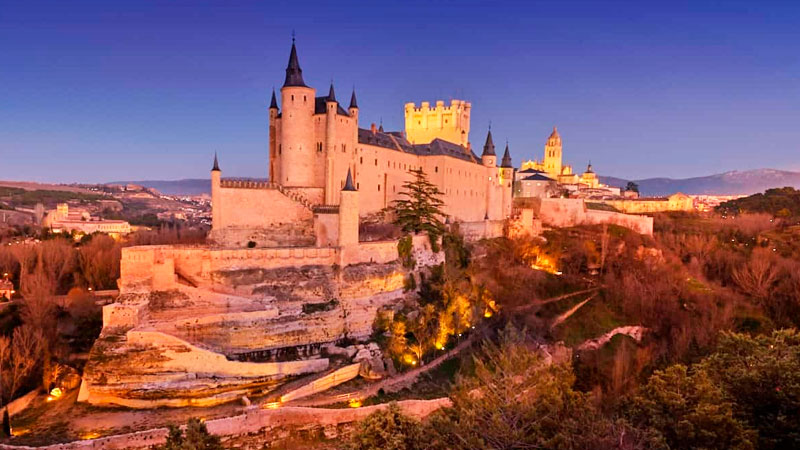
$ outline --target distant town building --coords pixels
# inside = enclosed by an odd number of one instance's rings
[[[122,220],[107,220],[100,218],[91,216],[88,211],[80,210],[70,210],[69,205],[65,203],[57,204],[56,209],[48,212],[43,220],[43,226],[50,229],[55,233],[71,233],[74,231],[85,234],[91,234],[96,232],[100,232],[108,234],[116,238],[120,236],[131,232],[130,224],[126,221]]]

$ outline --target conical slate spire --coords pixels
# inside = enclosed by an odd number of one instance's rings
[[[215,152],[213,165],[212,170],[213,171],[220,171],[219,165],[218,162],[217,153]]]
[[[286,70],[286,76],[284,84],[284,87],[291,86],[297,86],[306,87],[302,75],[302,70],[300,67],[296,49],[295,43],[293,38],[289,61]]]
[[[502,169],[503,168],[513,168],[512,161],[510,155],[508,143],[507,142],[501,164]]]
[[[358,108],[357,102],[356,99],[356,95],[355,88],[354,88],[351,96],[349,108]]]
[[[344,186],[342,190],[345,191],[356,191],[355,187],[354,186],[350,169],[348,169],[348,171],[346,181]]]
[[[327,99],[328,102],[333,102],[337,101],[335,95],[333,82],[331,82],[331,83],[328,96]]]
[[[272,93],[270,107],[270,109],[278,109],[278,108],[275,91],[273,87]]]
[[[483,150],[482,156],[496,156],[495,151],[495,146],[494,146],[492,137],[491,130],[489,130]]]

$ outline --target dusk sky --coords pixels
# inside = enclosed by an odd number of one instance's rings
[[[555,124],[563,137],[565,161],[581,173],[590,159],[598,173],[628,178],[663,176],[678,178],[762,167],[800,171],[800,5],[796,2],[606,1],[500,2],[427,1],[377,2],[300,2],[68,1],[48,2],[5,0],[0,6],[0,179],[70,182],[206,178],[216,150],[225,176],[266,177],[269,95],[283,83],[293,29],[305,80],[322,95],[333,78],[340,101],[347,101],[353,86],[357,87],[361,128],[382,120],[386,130],[403,129],[403,103],[458,98],[473,103],[470,140],[479,153],[490,121],[497,146],[509,141],[515,167],[523,159],[542,158],[544,142]]]

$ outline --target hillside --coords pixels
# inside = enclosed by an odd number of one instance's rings
[[[681,192],[688,194],[699,194],[722,195],[751,194],[764,191],[771,188],[790,186],[795,187],[800,187],[800,172],[783,171],[772,169],[757,169],[745,171],[733,171],[707,176],[682,179],[658,178],[632,180],[639,185],[640,193],[646,196],[658,196]],[[600,176],[601,182],[614,186],[624,187],[629,180],[612,177]]]
[[[210,179],[183,179],[179,180],[156,180],[134,181],[114,181],[106,184],[133,184],[156,189],[160,192],[167,195],[193,195],[210,194]]]

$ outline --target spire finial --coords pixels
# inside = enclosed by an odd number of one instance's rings
[[[217,152],[215,151],[214,155],[214,159],[213,164],[212,171],[220,171],[219,165],[218,162]]]
[[[292,31],[292,42],[294,45],[296,38],[296,34],[294,28]]]
[[[278,107],[276,98],[275,89],[273,85],[271,100],[270,107],[270,109],[278,109]]]
[[[491,122],[490,127],[487,136],[483,150],[482,156],[495,156],[495,147],[493,141],[491,130]]]
[[[306,87],[302,75],[302,70],[300,67],[295,43],[294,34],[293,35],[292,43],[289,61],[286,70],[286,76],[284,84],[284,87],[291,86],[297,86]]]
[[[336,99],[334,89],[333,79],[331,77],[331,82],[328,96],[327,101],[330,102],[336,101]]]
[[[509,148],[508,143],[506,143],[506,145],[501,165],[502,168],[513,168],[512,160],[511,160]]]
[[[356,191],[355,187],[354,186],[352,178],[351,170],[349,167],[346,179],[345,184],[342,190],[345,191]]]
[[[355,86],[353,86],[353,89],[351,97],[350,104],[349,108],[358,108],[356,97]]]

